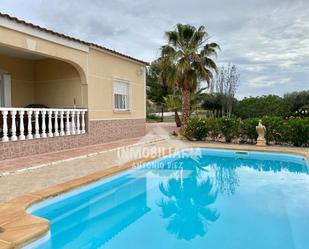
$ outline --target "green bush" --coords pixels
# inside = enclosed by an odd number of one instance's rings
[[[149,121],[153,121],[158,122],[156,121],[161,121],[161,117],[159,117],[154,114],[147,114],[147,118],[146,116],[148,122]]]
[[[217,138],[220,134],[220,126],[217,118],[207,118],[206,121],[206,126],[208,129],[208,135],[209,135],[211,139],[216,140]]]
[[[242,121],[235,118],[205,118],[193,117],[189,120],[185,135],[190,139],[203,140],[208,136],[215,141],[220,134],[224,136],[226,142],[230,142],[234,138],[238,138],[242,141],[247,142],[254,142],[257,138],[256,126],[257,126],[260,118],[254,118],[246,119]],[[262,122],[266,127],[266,139],[268,143],[273,143],[282,144],[287,143],[292,144],[295,146],[309,146],[309,118],[291,118],[287,120],[280,117],[262,117]]]
[[[257,136],[256,127],[258,125],[259,119],[257,118],[253,118],[244,120],[243,121],[241,124],[241,128],[242,140],[246,141],[249,140],[252,142],[256,141],[258,134]]]
[[[240,127],[240,123],[238,119],[234,118],[222,118],[220,119],[219,120],[219,124],[220,130],[225,139],[226,142],[231,142],[232,139],[239,136]]]
[[[267,126],[266,127],[266,137],[265,137],[268,142],[272,142],[279,143],[284,142],[286,141],[285,136],[285,122],[283,118],[279,117],[263,117],[262,120],[263,125]]]
[[[294,146],[302,146],[308,144],[309,140],[309,119],[293,118],[292,118],[288,120],[287,125],[287,138],[292,142]]]
[[[205,118],[193,117],[189,119],[187,127],[185,133],[186,137],[190,139],[194,139],[201,140],[206,138],[208,134],[208,132],[207,123]]]

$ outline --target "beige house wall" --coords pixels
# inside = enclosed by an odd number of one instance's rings
[[[88,80],[88,97],[89,99],[88,103],[90,119],[106,119],[113,118],[111,119],[134,118],[145,118],[145,95],[144,68],[142,65],[111,55],[102,52],[95,49],[90,49],[89,55]],[[130,112],[115,112],[113,109],[113,78],[119,78],[129,80],[131,87],[131,106],[132,108]]]
[[[52,59],[34,60],[21,59],[0,54],[0,69],[5,72],[11,75],[11,84],[12,88],[11,92],[12,102],[12,107],[24,107],[30,104],[44,104],[50,107],[74,107],[74,98],[77,107],[83,107],[81,80],[78,71],[70,64],[57,60]]]
[[[16,58],[11,57],[0,54],[0,69],[10,74],[11,74],[11,81],[12,103],[12,107],[23,107],[31,103],[34,103],[34,62],[32,61]]]
[[[75,102],[76,106],[80,107],[84,106],[82,95],[81,86],[81,80],[78,71],[74,67],[67,63],[57,60],[51,59],[42,60],[36,61],[35,66],[35,102],[45,104],[50,107],[73,107]]]
[[[0,46],[3,46],[30,52],[47,58],[49,59],[33,61],[14,58],[15,59],[0,57],[0,68],[7,69],[12,75],[12,102],[14,106],[24,106],[30,103],[41,103],[53,107],[73,107],[74,97],[78,106],[88,107],[90,120],[123,119],[145,119],[145,65],[123,57],[101,50],[88,47],[78,43],[61,38],[55,42],[22,32],[0,26]],[[131,84],[131,104],[132,108],[130,112],[114,112],[113,107],[113,79],[116,77],[129,80]]]

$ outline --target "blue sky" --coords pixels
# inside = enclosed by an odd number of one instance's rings
[[[241,77],[237,97],[276,94],[282,95],[286,92],[297,90],[309,90],[309,0],[219,0],[215,1],[203,0],[184,1],[180,0],[158,0],[154,1],[130,0],[116,0],[112,1],[94,0],[90,1],[82,0],[69,1],[57,0],[29,0],[25,1],[17,0],[0,0],[0,11],[39,25],[88,41],[94,42],[144,60],[151,61],[159,55],[159,48],[165,41],[164,32],[173,28],[176,23],[188,23],[194,25],[204,25],[211,37],[211,41],[219,43],[222,49],[217,59],[218,64],[234,63],[238,67]]]

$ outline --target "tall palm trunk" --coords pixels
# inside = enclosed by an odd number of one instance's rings
[[[185,131],[187,127],[188,120],[190,115],[190,91],[187,87],[183,87],[185,88],[182,91],[182,131]]]

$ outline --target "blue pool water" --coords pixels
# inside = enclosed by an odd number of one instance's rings
[[[60,248],[81,249],[93,248],[120,249],[124,248],[143,249],[173,248],[216,249],[309,249],[309,183],[308,166],[306,160],[299,156],[279,154],[250,152],[246,153],[221,150],[194,149],[178,152],[171,156],[164,157],[112,177],[34,205],[27,211],[33,214],[51,220],[51,233],[24,248],[33,248],[56,249]]]

